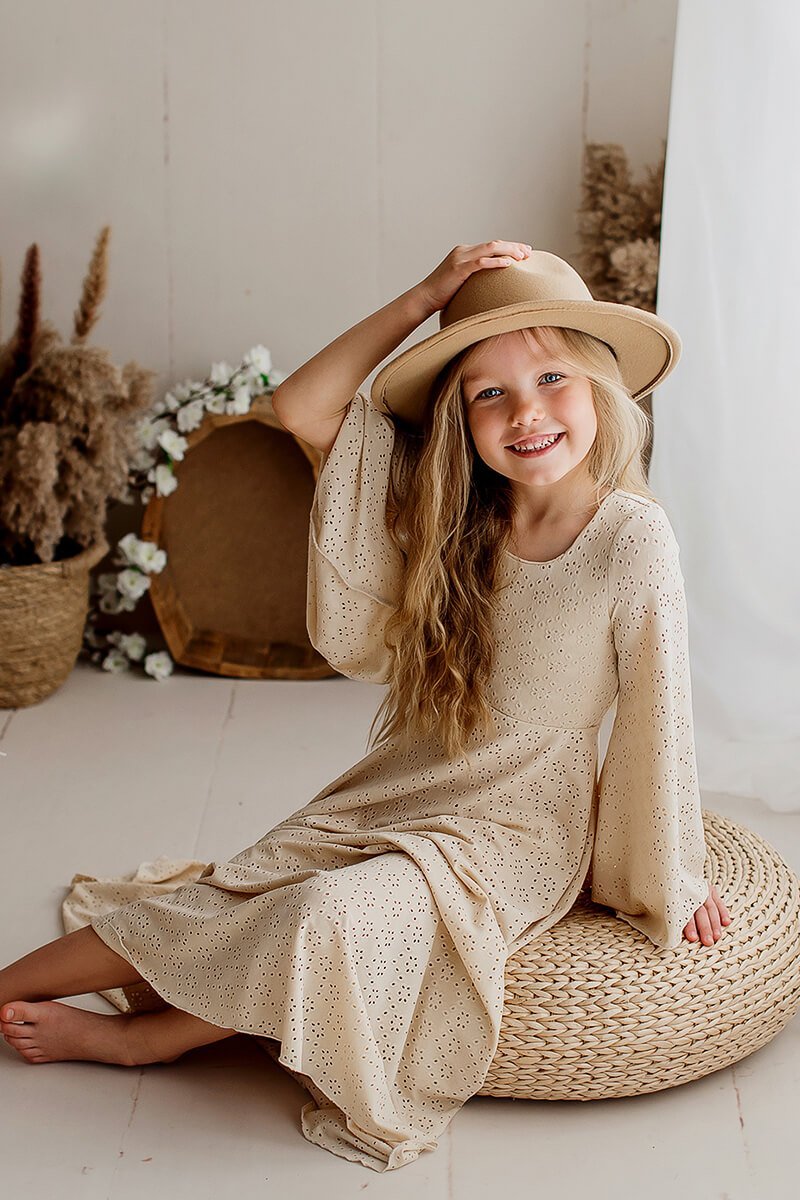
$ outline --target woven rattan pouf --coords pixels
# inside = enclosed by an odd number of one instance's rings
[[[708,810],[703,810],[710,878],[733,917],[718,942],[710,946],[685,941],[676,949],[665,951],[582,892],[572,909],[554,926],[509,959],[506,965],[505,1001],[498,1048],[479,1095],[549,1100],[610,1098],[651,1092],[694,1080],[741,1060],[771,1040],[800,1008],[800,880],[770,845],[750,830]],[[281,1048],[275,1040],[256,1039],[275,1060]]]

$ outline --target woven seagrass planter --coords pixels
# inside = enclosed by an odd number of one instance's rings
[[[24,707],[40,702],[62,685],[74,667],[81,645],[88,607],[90,569],[107,553],[108,543],[101,541],[74,556],[50,563],[1,567],[0,575],[0,708]]]

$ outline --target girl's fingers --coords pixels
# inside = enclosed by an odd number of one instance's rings
[[[715,939],[721,935],[720,914],[718,910],[716,901],[713,898],[709,897],[704,906],[707,912],[712,932]]]
[[[699,939],[706,945],[715,943],[722,935],[722,926],[730,923],[731,917],[727,908],[719,896],[716,888],[711,884],[708,899],[696,912],[684,928],[684,933],[688,940],[695,941]]]
[[[695,913],[695,921],[700,938],[704,944],[708,944],[713,938],[709,916],[705,906],[701,906]]]
[[[512,261],[527,257],[532,248],[526,244],[513,242],[499,241],[493,241],[474,248],[486,250],[490,253],[481,256],[480,260],[483,261],[487,259],[491,261],[501,258]]]
[[[712,883],[710,890],[710,894],[713,898],[717,906],[720,915],[720,919],[726,924],[730,922],[731,918],[730,912],[724,902],[719,896],[716,888]]]

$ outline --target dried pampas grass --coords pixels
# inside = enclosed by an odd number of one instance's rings
[[[657,166],[646,168],[643,182],[634,183],[623,146],[612,143],[588,143],[585,153],[581,205],[578,211],[578,230],[582,243],[579,269],[595,299],[628,304],[653,312],[656,307],[665,149]]]
[[[98,318],[107,283],[107,257],[110,226],[105,226],[98,236],[82,288],[69,345],[49,322],[40,321],[41,281],[38,245],[29,246],[21,277],[21,294],[15,331],[0,349],[0,563],[15,565],[50,562],[73,555],[102,537],[109,500],[128,498],[130,467],[137,450],[136,417],[152,405],[154,372],[129,361],[121,370],[111,361],[107,351],[84,344]]]

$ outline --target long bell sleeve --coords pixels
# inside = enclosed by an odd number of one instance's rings
[[[609,559],[608,580],[609,609],[617,658],[619,685],[615,718],[598,782],[598,813],[592,864],[591,900],[615,909],[616,915],[646,935],[657,947],[673,949],[681,945],[683,928],[710,894],[705,869],[707,857],[694,743],[686,601],[678,544],[665,511],[650,502],[628,517],[617,532]]]
[[[361,393],[354,394],[332,448],[324,460],[317,479],[310,516],[307,585],[307,629],[311,643],[338,672],[360,681],[387,683],[392,659],[384,640],[385,622],[400,600],[404,568],[401,553],[391,540],[386,523],[386,501],[391,471],[397,468],[404,449],[404,434]],[[393,453],[397,439],[396,459],[393,467]]]

